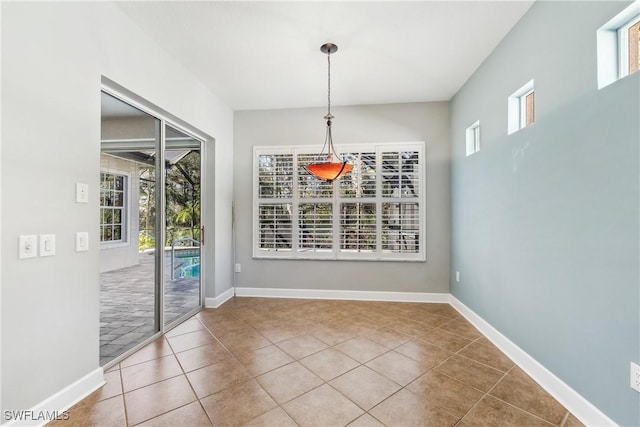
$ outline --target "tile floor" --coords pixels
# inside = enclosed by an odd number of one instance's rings
[[[52,426],[219,426],[230,425],[267,426],[552,426],[569,427],[583,425],[532,380],[447,304],[427,304],[247,298],[234,298],[217,309],[206,309],[106,372],[107,384],[71,409],[68,420],[52,422]]]

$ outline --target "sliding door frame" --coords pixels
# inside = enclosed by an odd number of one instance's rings
[[[206,170],[204,166],[207,153],[207,144],[208,138],[196,129],[179,123],[169,117],[159,109],[135,95],[136,100],[131,96],[126,94],[114,84],[106,83],[103,78],[100,91],[117,99],[153,117],[158,120],[159,132],[159,143],[156,161],[161,167],[156,167],[156,189],[161,189],[161,197],[156,197],[156,223],[155,272],[156,311],[154,320],[158,326],[158,331],[144,341],[102,366],[105,371],[145,346],[157,339],[189,317],[198,312],[204,307],[205,297],[204,287],[206,274],[206,266],[203,260],[204,233],[203,224],[206,213],[206,204],[202,201],[206,185]],[[166,233],[166,193],[165,189],[166,179],[164,171],[166,140],[166,126],[172,127],[200,142],[200,196],[201,200],[200,223],[201,231],[200,242],[199,307],[186,314],[168,325],[164,325],[164,293],[165,289],[164,270],[164,256]]]

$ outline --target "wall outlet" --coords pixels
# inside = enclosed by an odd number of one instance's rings
[[[240,263],[236,263],[234,267],[234,272],[236,273],[240,273],[241,271],[241,265]]]
[[[460,282],[460,275],[459,271],[456,271],[455,275],[456,279],[456,282]]]
[[[640,366],[632,362],[630,364],[630,387],[637,391],[640,392]]]

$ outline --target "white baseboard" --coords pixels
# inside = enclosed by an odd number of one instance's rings
[[[205,298],[205,308],[216,308],[220,306],[225,302],[235,296],[235,291],[233,287],[232,287],[221,294],[214,298]]]
[[[41,426],[52,420],[50,419],[40,419],[48,415],[57,413],[61,417],[63,412],[67,410],[103,385],[105,384],[103,369],[100,367],[91,372],[33,407],[26,411],[22,411],[22,419],[14,419],[2,425],[5,426],[18,426],[22,427],[31,426]]]
[[[239,297],[258,297],[281,298],[320,299],[343,300],[376,301],[411,302],[445,303],[449,303],[450,294],[446,293],[429,293],[395,292],[359,291],[343,290],[292,289],[274,288],[257,288],[235,287],[235,295]]]
[[[450,304],[525,372],[578,419],[587,426],[616,426],[617,424],[565,383],[527,353],[511,341],[473,311],[452,295],[450,295]]]

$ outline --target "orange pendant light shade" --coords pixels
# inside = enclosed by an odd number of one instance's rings
[[[330,182],[343,176],[351,171],[353,167],[353,164],[346,162],[335,162],[327,161],[329,162],[315,163],[310,164],[305,167],[308,172],[319,179],[325,180]]]

